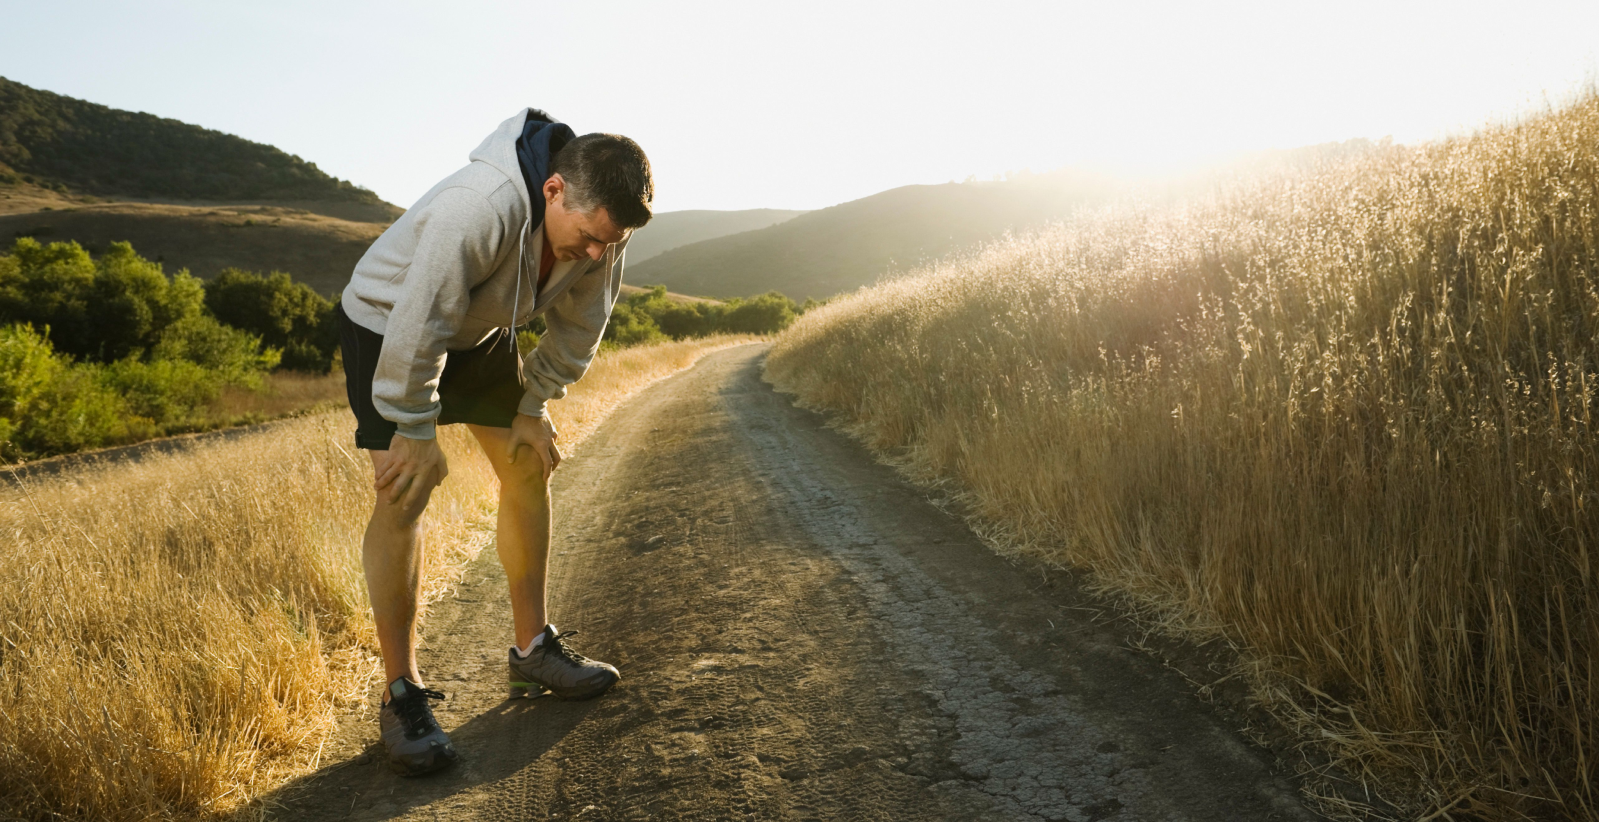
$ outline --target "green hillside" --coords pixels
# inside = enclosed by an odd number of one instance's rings
[[[978,182],[907,186],[802,215],[770,227],[703,241],[669,250],[627,269],[631,282],[660,283],[677,292],[726,298],[775,290],[797,298],[823,298],[875,282],[890,270],[904,270],[968,245],[1066,216],[1076,207],[1103,200],[1110,192],[1110,183],[1079,176],[1052,174],[1009,182]]]
[[[216,201],[311,200],[386,205],[375,193],[321,172],[314,164],[274,147],[175,120],[116,109],[36,89],[0,77],[0,184],[33,183],[54,189],[107,197],[159,198]]]
[[[768,227],[793,218],[807,212],[794,210],[766,209],[730,210],[688,210],[657,213],[648,224],[634,232],[627,247],[627,260],[630,265],[635,265],[673,248],[723,236]]]

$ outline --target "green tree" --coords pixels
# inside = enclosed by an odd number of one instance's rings
[[[304,284],[295,282],[284,272],[273,272],[266,275],[229,268],[223,271],[205,287],[205,305],[219,321],[259,336],[265,345],[282,349],[281,367],[327,374],[331,369],[338,341],[332,303]]]
[[[650,316],[643,309],[635,309],[632,305],[619,301],[615,305],[604,332],[603,339],[619,346],[628,346],[665,340],[666,336]]]
[[[0,259],[0,323],[25,323],[48,329],[55,350],[77,358],[105,362],[142,355],[158,344],[171,325],[199,316],[203,311],[203,285],[184,270],[168,280],[158,264],[138,256],[127,242],[114,243],[97,261],[75,242],[42,244],[27,236],[16,240],[10,255]]]
[[[28,324],[0,326],[0,437],[9,453],[60,453],[94,447],[125,437],[129,432],[126,408],[118,394],[100,382],[98,366],[74,366],[70,359],[54,352],[48,339]]]
[[[776,333],[788,327],[796,317],[796,304],[789,298],[776,291],[771,291],[745,302],[730,303],[717,331],[761,334]]]

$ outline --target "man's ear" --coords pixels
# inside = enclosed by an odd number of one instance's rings
[[[545,182],[542,189],[547,204],[552,203],[556,197],[564,192],[564,179],[557,173],[551,175]]]

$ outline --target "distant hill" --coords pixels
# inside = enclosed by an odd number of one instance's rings
[[[807,212],[802,211],[769,209],[752,209],[735,211],[691,210],[657,213],[647,225],[635,231],[628,244],[627,259],[629,265],[635,265],[670,249],[701,241],[775,225]]]
[[[323,173],[314,164],[276,148],[210,129],[144,113],[129,112],[36,89],[0,77],[0,183],[30,183],[58,191],[121,199],[189,200],[249,202],[281,200],[342,202],[380,208],[392,220],[400,211],[368,190]]]
[[[128,241],[145,258],[161,262],[169,273],[185,267],[201,279],[210,279],[228,266],[257,271],[281,270],[326,295],[345,287],[357,260],[386,226],[380,223],[341,220],[293,207],[258,205],[204,207],[142,203],[73,204],[48,210],[0,215],[0,250],[8,249],[16,236],[29,235],[43,242],[74,240],[97,254],[114,241]]]
[[[721,304],[719,300],[690,296],[668,291],[665,297],[670,301],[678,303],[704,303]],[[647,292],[652,289],[625,284],[621,288],[620,296],[624,299],[636,296]]]
[[[776,290],[796,299],[823,298],[874,282],[892,269],[903,270],[978,242],[1066,216],[1075,208],[1106,199],[1112,190],[1109,182],[1078,175],[1053,173],[1007,182],[974,182],[901,187],[833,207],[808,212],[774,226],[697,242],[663,252],[629,268],[628,279],[636,283],[660,283],[677,292],[727,298]]]

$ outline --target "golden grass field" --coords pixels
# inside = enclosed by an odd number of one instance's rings
[[[0,685],[7,726],[0,742],[0,818],[142,820],[224,817],[291,776],[317,767],[321,743],[339,712],[367,697],[379,671],[359,558],[360,540],[372,502],[370,461],[353,447],[353,418],[343,409],[281,422],[261,433],[197,444],[188,451],[33,481],[0,495]],[[432,602],[446,595],[460,570],[492,537],[496,479],[463,427],[449,426],[440,434],[451,459],[451,478],[435,493],[426,518],[425,598]],[[623,399],[714,350],[755,338],[719,337],[602,352],[585,378],[551,408],[568,454]]]
[[[974,522],[1000,548],[1091,571],[1096,583],[1171,628],[1236,642],[1256,698],[1410,819],[1593,819],[1599,816],[1599,566],[1599,407],[1599,94],[1554,112],[1437,144],[1387,148],[1301,173],[1250,178],[1207,200],[1161,208],[1124,203],[840,299],[807,314],[776,342],[767,373],[808,405],[837,412],[852,430],[917,476],[965,500]],[[1327,809],[1358,815],[1358,801]]]

